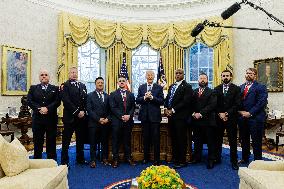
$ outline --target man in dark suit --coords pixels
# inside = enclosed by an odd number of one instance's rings
[[[63,113],[63,119],[64,127],[62,141],[61,164],[65,164],[69,166],[69,160],[68,151],[72,135],[73,135],[74,130],[76,135],[76,162],[79,164],[86,164],[84,157],[84,140],[83,142],[85,136],[83,136],[84,127],[86,127],[86,109],[87,93],[86,86],[82,83],[77,81],[78,75],[78,71],[76,67],[72,67],[69,71],[69,79],[64,83],[62,95],[62,99],[64,108]]]
[[[32,121],[32,125],[34,148],[34,159],[41,159],[43,150],[44,138],[45,133],[46,135],[46,150],[48,159],[53,159],[57,161],[56,148],[57,120],[58,122],[57,111],[57,107],[61,104],[58,95],[58,87],[53,85],[49,84],[49,74],[47,70],[41,70],[39,76],[40,84],[34,85],[31,86],[28,93],[27,100],[29,107],[33,110]]]
[[[217,98],[213,90],[208,87],[208,77],[205,73],[201,73],[198,80],[199,84],[199,88],[194,90],[194,98],[195,98],[193,106],[193,111],[194,111],[192,115],[193,119],[193,136],[194,146],[193,163],[201,162],[204,138],[207,142],[208,150],[208,156],[207,169],[212,169],[214,166],[214,162],[216,159],[216,129],[215,110],[217,103]]]
[[[143,163],[147,163],[149,160],[149,154],[151,142],[154,147],[154,165],[159,165],[160,161],[160,123],[162,119],[161,115],[161,111],[160,106],[164,103],[163,88],[159,85],[153,82],[155,76],[153,71],[150,70],[146,72],[146,77],[147,83],[140,85],[138,91],[138,95],[136,100],[137,104],[141,105],[138,118],[141,122],[143,129],[143,136],[144,154],[144,158]]]
[[[95,169],[96,165],[95,157],[96,148],[95,143],[96,145],[96,141],[100,141],[102,146],[102,155],[103,161],[102,159],[103,164],[108,165],[108,144],[110,128],[110,116],[109,99],[109,95],[103,91],[104,89],[104,81],[102,77],[99,77],[95,79],[96,90],[88,94],[87,101],[88,122],[90,147],[90,160],[91,158],[90,167]],[[98,131],[100,134],[100,136],[97,135]],[[99,140],[95,140],[97,139],[98,136]]]
[[[172,84],[169,88],[167,96],[165,100],[165,114],[167,115],[169,122],[169,126],[171,134],[172,144],[172,149],[174,165],[175,168],[180,168],[186,166],[186,156],[187,142],[188,118],[190,117],[191,111],[190,106],[192,101],[193,95],[193,91],[191,85],[187,83],[184,79],[184,69],[177,69],[175,72],[175,76],[176,82]]]
[[[256,81],[257,70],[254,68],[247,68],[245,76],[246,82],[240,86],[241,88],[241,105],[239,113],[240,115],[238,122],[240,131],[241,144],[242,148],[242,159],[239,163],[248,163],[250,154],[250,138],[251,136],[254,158],[254,160],[262,160],[262,138],[263,134],[264,124],[266,117],[265,108],[267,104],[268,93],[267,92],[266,86],[261,84]]]
[[[119,89],[118,89],[110,94],[110,107],[111,111],[112,129],[112,149],[113,157],[112,168],[118,168],[119,152],[119,145],[121,141],[123,141],[124,147],[124,156],[127,162],[131,165],[135,165],[131,158],[131,133],[134,123],[133,118],[135,106],[135,99],[134,94],[128,91],[127,88],[126,78],[121,75],[118,79],[118,83]]]
[[[223,83],[215,87],[215,93],[217,96],[216,120],[217,122],[217,157],[216,161],[221,163],[222,146],[224,134],[225,129],[226,129],[229,141],[230,149],[230,156],[232,167],[232,169],[237,170],[239,169],[237,159],[237,126],[238,112],[241,100],[240,95],[240,88],[231,82],[233,76],[230,70],[224,70],[221,74],[222,81]]]

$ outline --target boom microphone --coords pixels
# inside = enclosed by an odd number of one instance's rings
[[[232,16],[234,14],[240,9],[241,9],[241,8],[240,4],[242,3],[237,3],[237,2],[235,3],[227,9],[226,10],[222,12],[221,17],[225,20]]]
[[[201,33],[204,28],[204,23],[200,23],[198,24],[197,24],[195,28],[192,30],[191,35],[192,37],[196,37],[199,33]]]

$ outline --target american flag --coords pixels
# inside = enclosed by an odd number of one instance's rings
[[[120,71],[120,76],[124,76],[126,78],[127,82],[127,90],[131,91],[129,90],[131,89],[130,86],[129,76],[128,74],[126,62],[126,54],[127,53],[123,52],[123,60]]]
[[[166,77],[165,74],[164,67],[163,69],[162,57],[160,57],[159,61],[159,65],[157,75],[157,83],[160,85],[164,88],[167,83]]]

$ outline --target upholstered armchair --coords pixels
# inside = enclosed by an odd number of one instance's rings
[[[238,174],[239,174],[240,180],[239,189],[284,189],[284,161],[270,161],[256,160],[258,161],[254,161],[249,164],[248,168],[244,167],[240,167]]]

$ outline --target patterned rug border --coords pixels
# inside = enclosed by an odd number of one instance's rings
[[[122,184],[126,182],[129,182],[133,179],[124,179],[126,180],[122,180],[111,184],[103,188],[106,189],[111,189],[117,185]],[[192,189],[198,189],[198,188],[192,185],[188,184],[186,184],[186,187]]]

